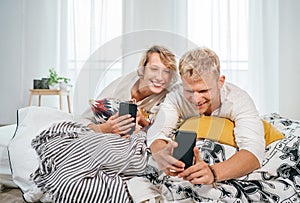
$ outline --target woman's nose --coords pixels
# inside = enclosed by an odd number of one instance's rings
[[[162,80],[163,76],[163,71],[161,70],[159,71],[155,74],[156,81],[157,80]]]

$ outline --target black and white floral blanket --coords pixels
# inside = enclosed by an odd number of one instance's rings
[[[274,142],[266,147],[266,157],[261,168],[241,178],[220,182],[216,189],[209,185],[193,185],[186,181],[176,178],[167,176],[156,168],[154,163],[152,166],[150,161],[143,176],[134,178],[128,182],[128,186],[133,198],[140,202],[144,199],[149,199],[155,202],[249,202],[300,202],[300,122],[281,117],[277,114],[271,114],[263,118],[275,126],[286,135],[284,139]],[[234,153],[236,149],[230,146],[207,140],[197,141],[203,160],[210,164],[223,161],[230,157]],[[139,188],[144,185],[143,190]]]

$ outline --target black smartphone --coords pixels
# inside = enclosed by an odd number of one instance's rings
[[[136,123],[137,106],[135,103],[129,102],[120,102],[119,107],[119,116],[123,116],[124,115],[129,114],[135,119],[131,122]],[[129,132],[128,133],[128,134],[132,134],[134,131],[135,130],[135,126],[133,126]]]
[[[185,169],[193,165],[193,161],[194,155],[193,148],[195,147],[196,143],[196,139],[197,135],[196,132],[190,131],[177,131],[175,135],[175,140],[178,144],[178,147],[174,149],[173,156],[177,159],[185,163]]]

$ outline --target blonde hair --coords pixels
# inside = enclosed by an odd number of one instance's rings
[[[177,69],[175,55],[170,51],[166,48],[162,46],[155,45],[153,46],[147,50],[141,59],[139,63],[139,66],[137,71],[138,73],[138,75],[141,79],[144,75],[144,71],[145,67],[149,61],[150,57],[153,53],[158,53],[160,57],[160,59],[165,66],[171,70],[172,70],[172,82],[178,81],[177,80]]]
[[[215,52],[205,47],[201,47],[203,48],[198,48],[187,52],[182,56],[179,62],[179,72],[181,76],[186,76],[190,78],[191,79],[196,81],[201,79],[201,75],[205,73],[214,73],[218,78],[220,75],[220,63],[219,58]]]

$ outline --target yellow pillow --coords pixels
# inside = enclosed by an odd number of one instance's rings
[[[195,117],[188,119],[180,126],[179,130],[195,131],[197,134],[197,139],[203,138],[208,139],[232,146],[237,147],[234,136],[234,122],[228,119],[224,118],[209,116],[203,116],[201,117]],[[277,140],[284,138],[284,135],[271,124],[266,121],[262,119],[263,124],[264,126],[266,146]]]

